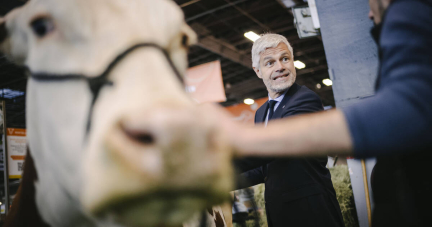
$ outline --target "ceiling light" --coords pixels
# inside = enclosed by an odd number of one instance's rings
[[[296,5],[296,3],[292,0],[281,0],[282,2],[285,6],[285,7],[290,8]]]
[[[325,84],[327,86],[332,86],[333,83],[332,82],[330,79],[325,79],[322,81],[324,85]]]
[[[15,98],[19,96],[23,96],[25,93],[26,92],[16,90],[12,90],[7,88],[5,89],[0,89],[0,95],[2,98],[6,98],[11,99]]]
[[[318,83],[317,85],[316,83],[316,88],[318,89],[322,89],[320,88],[322,87],[320,83]]]
[[[251,31],[247,32],[244,34],[244,36],[254,42],[261,37],[257,34]]]
[[[251,105],[255,103],[255,101],[253,99],[247,98],[245,100],[244,98],[244,103],[248,105]]]
[[[302,69],[306,67],[306,66],[303,62],[296,60],[298,61],[294,61],[294,66],[298,69]]]

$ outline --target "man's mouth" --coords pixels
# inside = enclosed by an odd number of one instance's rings
[[[285,73],[287,74],[284,74],[273,77],[273,80],[276,80],[281,79],[287,77],[288,77],[289,73]]]

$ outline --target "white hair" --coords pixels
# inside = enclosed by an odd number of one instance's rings
[[[252,55],[252,66],[255,68],[259,68],[260,58],[260,54],[266,50],[268,48],[272,48],[276,47],[282,42],[287,45],[288,48],[291,54],[291,58],[293,59],[293,49],[286,38],[283,36],[278,34],[268,33],[264,33],[266,34],[261,34],[260,38],[254,42],[251,55]]]

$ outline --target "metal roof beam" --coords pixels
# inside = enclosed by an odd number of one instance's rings
[[[193,58],[192,57],[189,61],[189,65],[191,65],[195,63],[196,62],[200,61],[213,55],[215,54],[213,53],[209,52],[211,53],[202,54],[197,57]]]
[[[190,22],[191,21],[215,12],[226,8],[236,4],[238,4],[249,0],[238,0],[240,1],[233,2],[229,4],[227,4],[217,7],[213,9],[208,10],[204,12],[188,18],[186,18],[186,22]]]
[[[242,9],[234,4],[234,3],[229,0],[225,0],[225,2],[226,2],[237,10],[244,15],[260,26],[262,28],[268,32],[272,31],[271,30],[271,28],[264,24],[259,21],[254,17],[247,12]]]
[[[252,2],[250,5],[249,4],[247,9],[244,9],[250,13],[256,12],[271,6],[275,5],[275,3],[273,2],[268,2],[268,0],[260,0],[262,1],[258,1]],[[227,21],[235,19],[242,16],[242,14],[233,14],[232,12],[228,11],[227,12],[219,16],[225,19]],[[221,22],[216,20],[211,22],[204,24],[209,27],[212,26],[213,26]]]
[[[222,42],[221,42],[217,39],[211,36],[210,36],[200,39],[197,45],[212,52],[220,55],[225,58],[249,68],[252,68],[251,58],[250,55],[244,54],[243,55],[240,51],[229,48]]]
[[[248,68],[252,68],[251,58],[250,54],[245,54],[238,50],[230,44],[222,40],[216,38],[210,35],[207,35],[211,33],[203,26],[197,23],[191,24],[191,28],[200,36],[206,36],[198,40],[197,45],[207,50],[217,54],[232,61],[240,64]]]
[[[202,1],[200,0],[191,0],[191,1],[181,4],[180,7],[183,8],[187,6],[191,5],[197,2]]]

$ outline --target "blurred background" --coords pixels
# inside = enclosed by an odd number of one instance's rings
[[[314,1],[300,0],[174,0],[184,12],[186,21],[198,35],[199,42],[189,50],[189,68],[186,78],[186,90],[198,103],[209,102],[218,102],[234,115],[235,120],[252,125],[255,112],[267,99],[268,95],[265,85],[256,75],[251,66],[251,48],[258,35],[267,32],[277,33],[286,37],[292,46],[297,74],[296,82],[300,85],[304,85],[318,94],[327,110],[371,95],[371,91],[363,89],[363,83],[367,87],[371,87],[374,76],[369,76],[367,81],[351,80],[359,70],[352,68],[342,73],[350,81],[355,81],[357,85],[347,84],[338,77],[338,87],[334,88],[333,83],[335,75],[339,75],[339,69],[334,65],[330,67],[328,61],[347,57],[328,50],[336,50],[356,56],[353,50],[363,48],[356,46],[356,40],[345,34],[355,34],[348,29],[361,30],[360,40],[367,36],[371,24],[367,20],[367,1],[355,1],[349,4],[339,0],[326,1],[327,6],[318,6],[320,22],[314,14],[317,10]],[[5,136],[6,128],[17,129],[25,129],[25,103],[26,77],[24,68],[18,67],[7,61],[4,56],[0,56],[0,99],[3,103],[1,119],[5,130],[1,130],[0,150],[2,155],[0,159],[0,192],[3,215],[5,204],[10,203],[19,185],[19,176],[5,177],[4,158]],[[367,220],[362,175],[358,160],[346,159],[342,157],[329,157],[328,167],[332,174],[332,179],[343,214],[346,226],[367,226]],[[259,184],[247,193],[236,191],[234,198],[243,208],[239,211],[244,213],[235,225],[240,226],[244,223],[252,227],[255,217],[259,217],[260,226],[267,226],[263,196],[264,186]],[[25,0],[0,0],[0,16],[4,15],[12,9],[25,3]],[[376,60],[376,56],[369,57],[375,50],[366,49],[370,55],[364,55],[357,50],[360,59],[371,59],[362,65],[358,63],[359,67],[372,65],[366,75],[375,75],[376,63],[369,63]],[[361,25],[355,26],[344,24],[343,19],[351,16],[356,20],[363,21]],[[340,48],[334,48],[343,39],[351,46]],[[6,187],[10,196],[9,202],[5,200]],[[347,26],[341,26],[341,30],[334,30],[340,23]],[[358,62],[352,56],[351,62]],[[342,69],[345,64],[338,62]],[[373,165],[368,166],[369,173]],[[357,189],[359,195],[354,198]],[[366,46],[371,45],[368,39]],[[355,184],[354,196],[352,189]],[[254,211],[250,206],[256,206]]]

